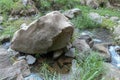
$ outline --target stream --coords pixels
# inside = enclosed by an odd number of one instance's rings
[[[115,50],[119,48],[120,50],[120,46],[109,46],[109,52],[111,56],[111,63],[115,66],[119,68],[120,68],[120,56],[117,52],[117,51]]]

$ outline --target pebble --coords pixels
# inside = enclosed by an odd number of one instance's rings
[[[31,55],[27,55],[26,58],[28,64],[34,64],[36,60],[36,58]]]

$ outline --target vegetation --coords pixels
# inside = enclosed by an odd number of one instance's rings
[[[71,73],[70,75],[71,76],[66,78],[69,80],[100,80],[102,79],[101,75],[105,74],[104,73],[103,61],[101,57],[97,55],[99,54],[96,52],[90,52],[90,55],[86,56],[86,55],[83,56],[85,57],[81,59],[81,58],[74,59],[74,60]],[[54,73],[53,74],[50,70],[49,72],[49,65],[46,63],[44,63],[40,69],[40,74],[45,77],[43,78],[46,80],[61,80],[61,78],[60,74]]]
[[[32,0],[36,2],[36,7],[41,11],[39,12],[43,12],[43,13],[49,10],[65,10],[78,7],[77,8],[81,9],[82,13],[82,16],[80,15],[71,20],[75,26],[76,27],[80,29],[103,27],[105,27],[109,29],[113,27],[113,26],[117,24],[108,19],[104,19],[102,24],[98,24],[90,19],[88,16],[89,12],[96,12],[100,14],[102,16],[108,15],[111,16],[116,16],[120,17],[120,12],[116,10],[112,9],[102,8],[100,8],[96,10],[86,6],[81,6],[78,1],[80,0],[51,0]],[[69,80],[98,80],[98,78],[101,79],[101,75],[103,75],[104,74],[103,61],[101,57],[99,57],[97,52],[90,52],[90,54],[82,59],[83,58],[79,58],[79,57],[74,60],[76,62],[75,67],[76,65],[76,73],[73,73],[71,76]],[[26,6],[26,7],[22,4],[18,4],[20,3],[19,1],[21,0],[0,0],[0,12],[4,18],[2,25],[4,27],[4,31],[0,31],[0,38],[5,36],[9,36],[12,37],[15,31],[19,29],[21,24],[23,23],[27,23],[28,24],[34,20],[31,16],[29,20],[27,20],[23,18],[19,18],[18,20],[12,21],[8,21],[9,16],[11,12],[11,10],[15,9],[16,10],[29,8],[31,6]],[[50,67],[46,64],[48,63],[44,63],[40,69],[40,73],[43,77],[44,75],[44,80],[61,80],[61,75],[56,73],[51,73],[48,68]],[[39,57],[39,55],[35,55],[38,57]]]

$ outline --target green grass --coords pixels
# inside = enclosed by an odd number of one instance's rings
[[[72,70],[70,71],[72,71],[69,77],[68,76],[68,80],[100,80],[102,79],[102,75],[104,75],[103,61],[101,57],[97,55],[99,54],[96,52],[89,52],[91,53],[87,56],[88,55],[84,55],[84,59],[83,57],[82,59],[78,57],[77,59],[74,59],[74,66],[72,66]],[[47,63],[43,63],[42,67],[40,69],[40,75],[42,75],[44,79],[45,80],[61,80],[61,77],[59,73],[56,73],[49,71],[49,65],[48,67]]]
[[[29,20],[26,20],[22,18],[19,19],[14,21],[8,21],[3,23],[4,29],[4,30],[0,32],[0,38],[4,37],[9,36],[12,38],[13,34],[19,29],[20,29],[20,25],[24,23],[30,24],[28,23],[32,22],[33,19],[30,18]]]
[[[83,80],[95,80],[99,77],[101,76],[99,75],[102,75],[104,70],[103,65],[102,57],[101,59],[99,55],[98,57],[98,53],[94,52],[91,52],[90,55],[83,60],[78,59],[78,61],[81,61],[77,64],[79,64],[80,72],[80,79]]]
[[[82,16],[79,16],[73,19],[72,21],[75,27],[79,28],[80,29],[85,29],[88,28],[86,29],[91,28],[95,28],[99,27],[99,24],[98,24],[90,19],[87,14],[83,14]]]

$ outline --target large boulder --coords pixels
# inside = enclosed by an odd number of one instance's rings
[[[23,52],[26,53],[32,53],[30,54],[40,53],[40,54],[52,51],[58,50],[63,48],[66,47],[66,46],[69,42],[73,33],[74,28],[73,27],[73,26],[68,19],[69,18],[67,18],[59,12],[58,11],[54,11],[50,13],[49,13],[44,16],[39,18],[39,19],[34,21],[29,25],[25,27],[22,28],[15,33],[11,43],[11,48],[17,51]]]

